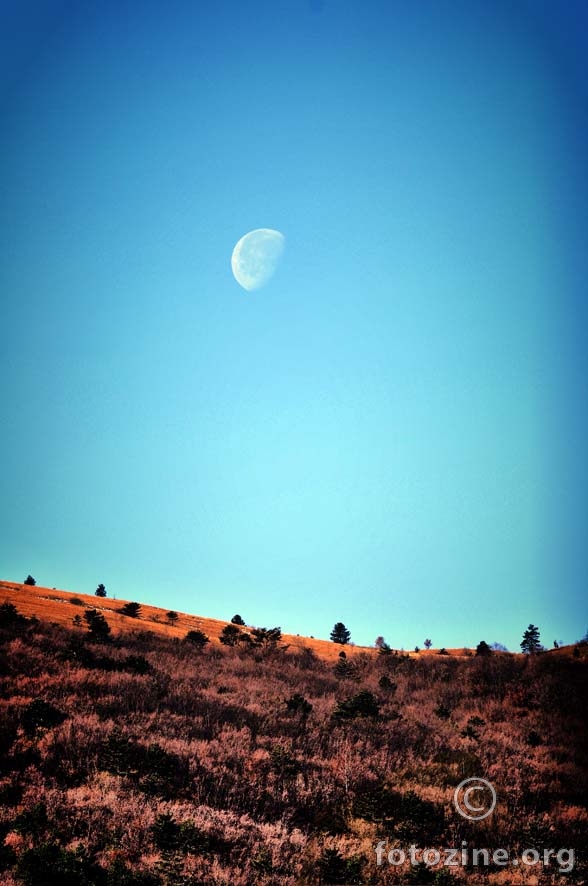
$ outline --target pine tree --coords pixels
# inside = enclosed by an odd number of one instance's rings
[[[476,656],[488,656],[492,654],[492,650],[486,642],[486,641],[482,640],[476,647]]]
[[[522,641],[520,645],[522,650],[524,653],[533,654],[541,650],[540,635],[538,627],[532,624],[530,624],[525,632],[524,632]]]
[[[209,642],[209,638],[205,633],[200,630],[191,630],[186,634],[185,641],[190,643],[199,649],[202,649]]]
[[[228,624],[222,629],[219,639],[221,644],[234,647],[241,637],[241,631],[235,624]]]
[[[350,632],[342,622],[337,622],[334,626],[331,632],[330,637],[331,641],[344,645],[348,643],[350,639]]]
[[[111,632],[111,630],[105,618],[101,613],[94,609],[85,611],[84,618],[88,626],[88,631],[91,638],[98,640],[104,640],[108,638]]]
[[[274,648],[281,639],[281,627],[275,627],[270,629],[262,628],[256,628],[252,629],[251,634],[254,645],[266,648]]]
[[[106,591],[104,584],[100,583],[96,589],[95,594],[95,596],[102,598],[104,598],[107,596]]]

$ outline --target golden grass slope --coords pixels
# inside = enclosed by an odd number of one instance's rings
[[[103,613],[114,634],[129,631],[145,630],[171,637],[183,638],[189,630],[201,630],[214,642],[218,643],[222,630],[229,622],[224,620],[205,617],[178,612],[178,619],[172,624],[166,616],[169,610],[141,603],[140,617],[130,618],[119,612],[127,601],[123,599],[101,598],[91,595],[50,588],[0,580],[0,603],[12,602],[21,614],[28,617],[34,616],[45,621],[52,622],[71,628],[75,614],[83,614],[83,608],[94,608]],[[294,649],[309,648],[322,659],[335,661],[344,647],[347,657],[362,653],[376,654],[375,648],[352,645],[341,646],[330,641],[288,634],[282,634],[282,642]],[[549,650],[549,654],[565,657],[572,654],[574,646],[565,646]],[[451,656],[464,657],[472,654],[473,650],[462,648],[447,649]],[[438,655],[439,649],[422,650],[418,653],[408,651],[410,657]],[[72,604],[72,599],[81,601],[84,607]]]
[[[145,630],[171,637],[183,638],[191,630],[201,630],[214,642],[219,642],[220,634],[229,621],[203,617],[177,612],[178,618],[172,625],[165,616],[169,610],[141,603],[140,617],[130,618],[119,612],[127,601],[122,599],[101,598],[91,595],[0,580],[0,603],[7,602],[13,603],[21,614],[28,617],[35,616],[40,619],[71,628],[75,614],[83,614],[84,609],[93,608],[103,613],[114,634],[129,631]],[[294,648],[309,648],[322,659],[335,660],[343,647],[330,641],[283,634],[282,643]],[[351,656],[361,653],[374,653],[374,648],[346,645],[346,655]],[[72,604],[73,598],[81,601],[84,607]]]

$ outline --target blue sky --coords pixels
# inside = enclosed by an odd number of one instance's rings
[[[335,621],[344,620],[357,643],[371,644],[380,633],[394,646],[410,648],[430,636],[436,646],[473,645],[483,638],[516,648],[529,621],[540,625],[544,642],[577,640],[587,629],[586,343],[588,83],[586,61],[587,14],[582,4],[293,0],[279,2],[100,2],[3,3],[0,91],[3,259],[0,267],[3,343],[0,365],[2,497],[0,575],[18,581],[31,572],[39,583],[89,593],[102,581],[111,595],[221,618],[240,612],[247,622],[325,638]],[[277,273],[265,288],[247,294],[231,277],[230,254],[240,236],[259,226],[283,231],[287,248]]]

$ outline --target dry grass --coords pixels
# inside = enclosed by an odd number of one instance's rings
[[[132,619],[121,614],[120,610],[127,601],[123,599],[100,598],[96,596],[5,581],[0,581],[0,602],[12,602],[24,616],[37,618],[71,628],[73,617],[83,609],[72,605],[72,599],[80,599],[86,608],[94,608],[103,613],[114,634],[134,630],[147,630],[162,636],[183,638],[189,630],[202,630],[213,643],[219,643],[220,634],[229,621],[198,616],[177,611],[178,619],[172,625],[166,617],[168,609],[142,604],[139,618]],[[282,634],[282,641],[294,649],[309,648],[322,659],[335,661],[342,647],[329,641],[286,634]],[[345,650],[348,657],[362,653],[375,654],[375,649],[347,644]]]
[[[103,613],[114,634],[134,630],[147,630],[166,637],[183,638],[189,630],[202,630],[213,643],[218,643],[221,632],[230,621],[203,617],[178,611],[178,619],[172,625],[165,616],[169,610],[141,603],[141,615],[133,620],[121,614],[120,610],[127,601],[123,599],[99,598],[95,596],[57,589],[0,580],[0,602],[11,602],[27,617],[35,616],[41,619],[70,628],[73,617],[83,608],[72,606],[72,599],[80,599],[86,608],[95,608]],[[330,641],[283,633],[283,643],[295,650],[308,648],[323,660],[335,662],[343,647]],[[349,644],[344,647],[347,657],[366,653],[370,655],[378,654],[374,648]],[[419,652],[409,651],[403,653],[413,658],[425,658],[439,655],[439,648],[427,650],[422,648]],[[446,650],[452,658],[465,658],[471,656],[475,650],[459,647]],[[564,646],[557,649],[549,650],[549,654],[559,657],[569,657],[573,652],[575,646]]]
[[[0,882],[9,886],[46,886],[33,872],[52,862],[53,882],[62,882],[59,865],[94,865],[94,873],[67,880],[75,886],[104,886],[106,873],[108,886],[198,886],[222,883],[263,886],[348,882],[400,886],[410,871],[375,867],[374,846],[382,838],[397,845],[510,847],[515,853],[526,847],[577,847],[579,860],[576,880],[554,871],[521,871],[457,872],[456,884],[561,884],[582,881],[588,871],[588,748],[584,723],[588,699],[585,656],[545,655],[379,655],[372,649],[349,648],[355,667],[343,678],[333,662],[342,648],[327,641],[285,637],[316,654],[293,654],[294,648],[223,647],[217,639],[226,622],[180,614],[177,625],[167,625],[166,610],[147,606],[136,621],[116,612],[125,602],[75,594],[85,606],[102,609],[115,634],[106,643],[93,642],[85,627],[75,628],[71,619],[84,611],[69,592],[0,582],[0,602],[12,602],[22,616],[37,616],[35,623],[18,617],[5,606],[0,631]],[[495,784],[500,801],[496,814],[476,828],[456,813],[452,797],[463,777],[483,775]],[[206,631],[213,641],[202,650],[178,639],[194,628]],[[378,706],[347,717],[349,703],[366,696]],[[179,841],[169,844],[157,827],[171,827]],[[42,855],[48,843],[61,853],[56,863]]]

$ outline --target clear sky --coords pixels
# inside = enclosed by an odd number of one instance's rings
[[[380,633],[394,646],[411,648],[429,636],[437,647],[500,641],[515,650],[528,623],[538,623],[545,643],[577,640],[587,629],[587,384],[588,146],[587,7],[583,3],[374,0],[198,0],[77,2],[6,0],[0,5],[1,463],[0,577],[91,593],[103,581],[110,595],[226,619],[238,612],[250,623],[327,638],[334,621],[345,621],[356,643],[371,644]],[[281,231],[287,240],[283,261],[267,287],[246,293],[231,276],[230,253],[243,233],[263,226]]]

